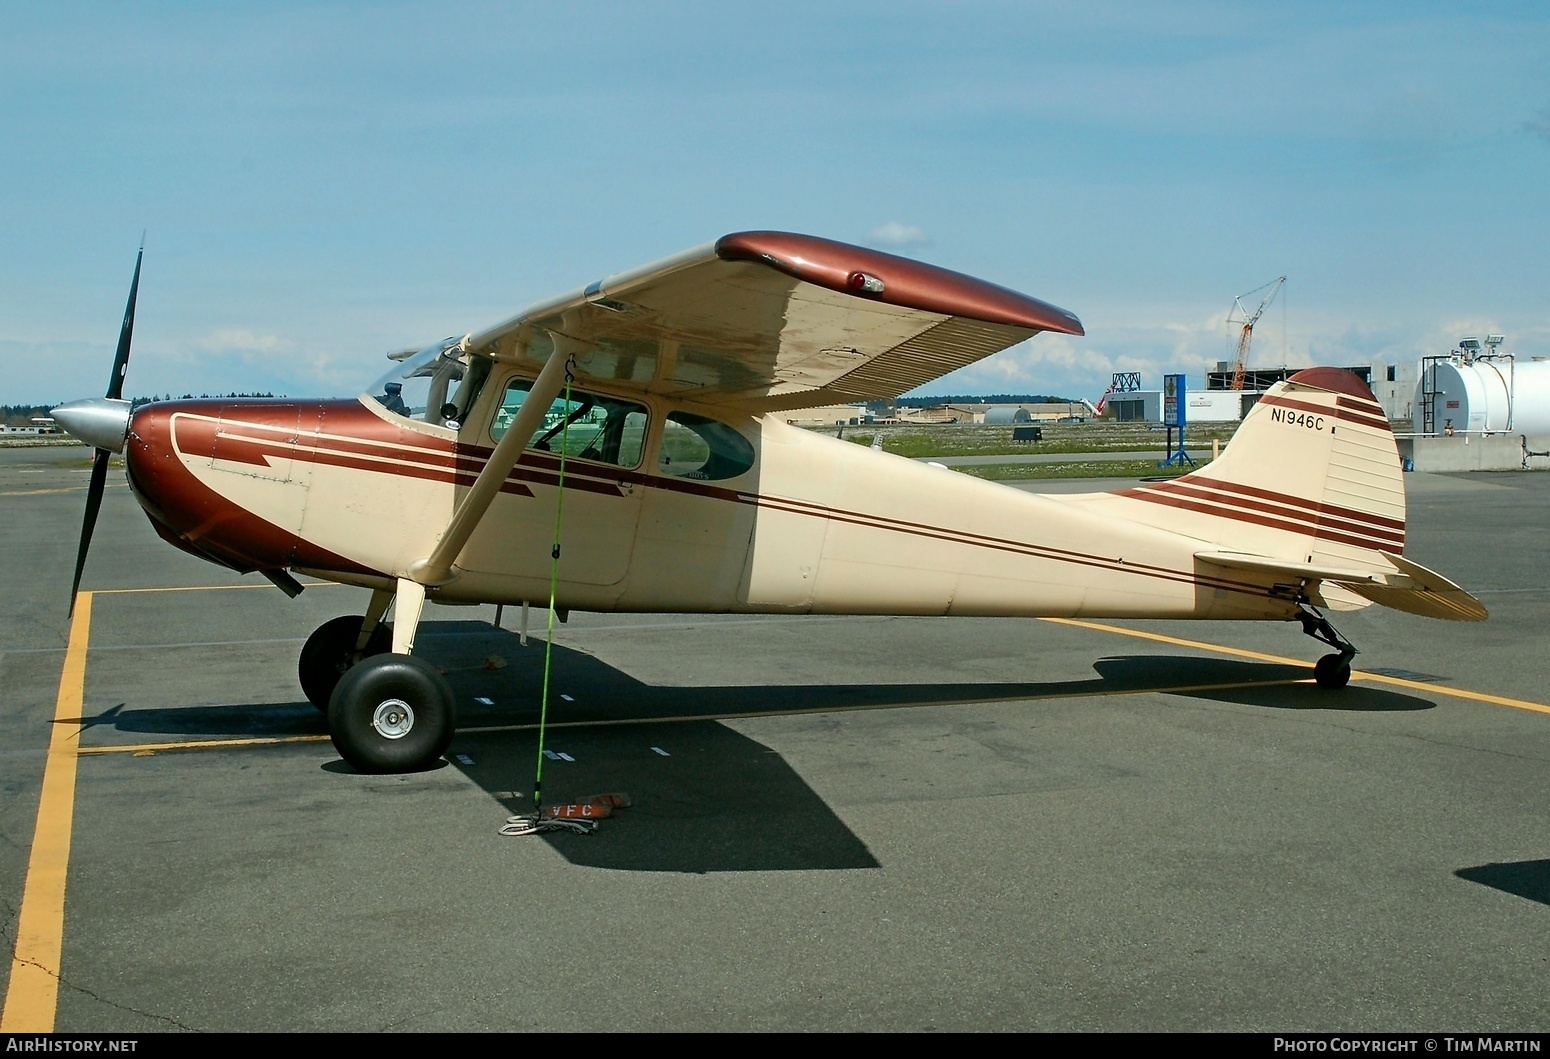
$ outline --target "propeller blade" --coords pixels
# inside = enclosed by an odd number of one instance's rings
[[[112,399],[121,399],[123,384],[130,352],[138,285],[143,257],[143,245],[138,254],[130,291],[109,384],[105,396]]]
[[[86,505],[71,591],[69,612],[72,616],[94,528],[105,487],[106,475],[111,454],[108,450],[99,448],[95,452],[89,485]]]
[[[94,455],[71,590],[69,612],[72,617],[90,545],[106,484],[106,476],[112,453],[108,448],[96,447]],[[138,287],[144,250],[142,245],[138,253],[125,313],[108,387],[105,398],[121,405],[121,414],[116,406],[107,406],[112,418],[122,415],[125,430],[131,406],[122,401],[122,391],[130,352]],[[102,409],[94,406],[81,420],[87,427],[99,427]],[[92,403],[77,401],[77,406]]]

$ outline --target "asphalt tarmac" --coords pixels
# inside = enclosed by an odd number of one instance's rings
[[[363,590],[316,585],[295,600],[164,546],[113,472],[85,578],[84,701],[71,706],[66,603],[86,480],[85,449],[0,449],[0,929],[19,955],[57,948],[56,966],[0,965],[7,1029],[130,1034],[169,1031],[925,1031],[1144,1030],[1545,1032],[1550,1026],[1550,725],[1546,624],[1550,609],[1550,474],[1410,475],[1409,555],[1477,592],[1493,616],[1479,626],[1435,622],[1373,607],[1335,622],[1361,650],[1349,688],[1324,692],[1308,679],[1322,647],[1289,625],[960,619],[574,616],[556,635],[545,801],[624,791],[634,802],[589,836],[502,837],[497,830],[533,789],[542,635],[520,646],[514,609],[493,629],[494,608],[430,608],[417,650],[450,672],[463,725],[444,767],[411,776],[363,777],[341,762],[296,681],[296,654],[315,625],[364,606]],[[68,863],[62,908],[48,905],[48,880]],[[1119,483],[1038,482],[1039,490],[1080,490]]]

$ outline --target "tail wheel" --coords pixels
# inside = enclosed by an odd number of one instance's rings
[[[357,653],[356,645],[364,620],[360,615],[348,615],[332,619],[321,626],[308,638],[300,655],[298,667],[299,681],[306,697],[320,711],[327,712],[333,691],[345,673],[363,658],[387,652],[391,646],[391,627],[386,623],[379,623],[364,649]]]
[[[348,763],[365,773],[399,773],[420,771],[432,766],[447,749],[455,733],[455,699],[450,685],[441,673],[418,657],[388,653],[364,659],[346,673],[334,689],[328,710],[330,733],[335,748]]]
[[[1348,659],[1341,654],[1335,653],[1320,657],[1314,668],[1314,676],[1318,686],[1332,690],[1342,688],[1350,681],[1351,672]]]

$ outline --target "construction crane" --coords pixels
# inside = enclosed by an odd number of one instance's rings
[[[1230,389],[1241,392],[1245,380],[1247,359],[1254,325],[1273,300],[1287,279],[1282,276],[1236,298],[1234,308],[1228,317],[1228,324],[1242,322],[1242,329],[1238,340],[1234,373]],[[1253,311],[1248,310],[1245,300],[1268,290]]]

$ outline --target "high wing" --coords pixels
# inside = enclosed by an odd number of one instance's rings
[[[539,305],[463,341],[464,349],[496,359],[546,361],[558,343],[576,354],[579,373],[619,385],[711,403],[735,405],[750,413],[893,397],[1044,331],[1083,335],[1081,321],[1065,310],[988,282],[898,256],[806,235],[762,231],[737,233],[640,269],[623,273]]]

